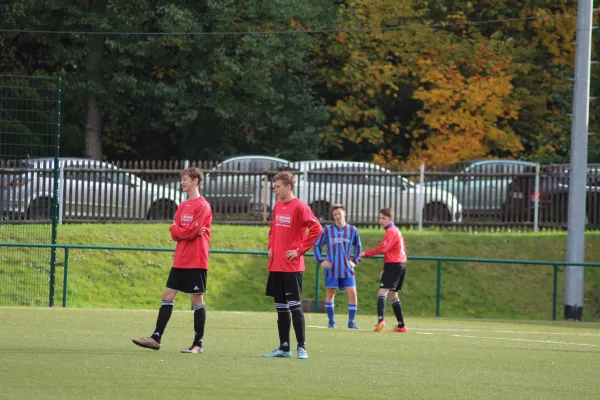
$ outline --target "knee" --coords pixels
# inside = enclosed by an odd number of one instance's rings
[[[165,289],[162,295],[162,300],[165,301],[170,301],[170,302],[174,301],[175,297],[176,297],[177,291],[170,289],[166,288],[168,289]]]
[[[191,295],[191,302],[193,306],[198,306],[205,303],[204,302],[203,295]]]

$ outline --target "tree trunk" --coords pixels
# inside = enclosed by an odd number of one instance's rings
[[[97,95],[102,86],[103,68],[103,54],[105,37],[101,35],[94,35],[89,42],[89,52],[85,64],[85,68],[88,73],[92,82],[92,88],[87,98],[86,125],[84,145],[84,153],[86,157],[97,160],[101,160],[103,152],[102,143],[102,99]],[[88,5],[88,12],[96,14],[98,18],[102,18],[106,11],[108,0],[89,0]]]
[[[85,157],[96,160],[101,160],[103,152],[101,135],[102,129],[102,111],[100,107],[100,102],[96,95],[92,94],[88,97],[87,104],[86,122],[85,141]]]

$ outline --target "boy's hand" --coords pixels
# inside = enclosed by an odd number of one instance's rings
[[[202,228],[198,234],[198,236],[201,236],[206,232],[207,228],[203,227],[205,228]]]
[[[327,269],[332,267],[332,265],[329,261],[325,260],[319,264],[324,268]]]
[[[359,254],[359,257],[362,257],[360,258],[365,257],[365,252],[362,252]]]
[[[286,259],[292,260],[299,257],[298,251],[296,250],[287,250],[285,254]]]
[[[349,265],[353,268],[355,268],[356,265],[353,261],[349,261]]]
[[[272,258],[272,249],[269,248],[268,251],[268,257],[271,258]]]

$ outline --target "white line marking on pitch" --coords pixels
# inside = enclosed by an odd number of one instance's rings
[[[576,346],[598,347],[600,345],[594,344],[590,344],[558,341],[540,340],[515,338],[499,337],[492,337],[468,335],[450,334],[446,336],[475,339],[500,340],[503,340],[547,344],[571,345]],[[490,330],[449,329],[429,329],[427,330],[446,331],[456,331],[479,332],[490,332]],[[511,331],[499,331],[495,333],[501,333],[505,332],[512,333],[533,333],[546,334],[549,332],[533,332]],[[416,334],[427,335],[435,335],[435,333],[429,332],[418,332],[425,329],[414,329]],[[323,326],[307,325],[308,328],[326,329],[330,329]],[[577,334],[580,335],[599,336],[594,334]],[[362,331],[369,331],[366,329],[358,329]],[[568,335],[568,333],[557,333],[560,334],[564,334]]]
[[[539,343],[558,344],[569,345],[582,346],[599,347],[595,344],[588,344],[568,342],[553,341],[541,340],[525,339],[515,338],[493,337],[489,337],[466,335],[459,335],[455,334],[450,336],[465,338],[482,339],[503,340]]]
[[[503,330],[499,329],[472,329],[450,328],[412,328],[413,330],[418,331],[446,331],[469,332],[485,332],[504,333],[527,334],[559,335],[578,336],[589,336],[600,337],[600,333],[587,333],[565,332],[554,332],[532,331]]]

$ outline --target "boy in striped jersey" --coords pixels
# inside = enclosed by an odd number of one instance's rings
[[[385,229],[384,239],[377,248],[360,253],[360,257],[370,257],[380,254],[384,254],[384,264],[380,280],[380,287],[377,302],[378,322],[373,331],[379,332],[386,326],[385,319],[385,315],[386,297],[388,297],[392,305],[397,321],[397,326],[392,330],[395,332],[407,332],[407,328],[405,324],[400,300],[398,296],[398,292],[402,288],[405,277],[407,259],[406,246],[402,234],[393,222],[394,213],[391,208],[385,208],[380,210],[379,219],[379,226]]]
[[[348,312],[349,316],[348,329],[359,329],[355,321],[357,310],[357,295],[354,268],[360,261],[361,246],[360,235],[355,227],[346,223],[346,210],[342,204],[335,204],[331,210],[335,223],[325,227],[315,245],[315,258],[324,269],[327,292],[325,305],[329,321],[328,328],[336,328],[334,313],[334,299],[337,288],[348,293]],[[322,254],[322,249],[325,244],[327,250],[326,259]],[[352,247],[354,251],[352,256]]]

